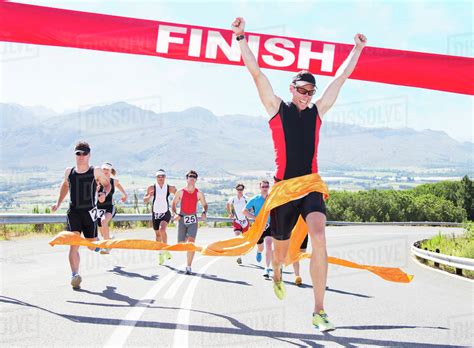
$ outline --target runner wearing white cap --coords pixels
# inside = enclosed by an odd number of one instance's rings
[[[155,231],[156,241],[160,242],[167,243],[167,235],[166,228],[171,219],[169,200],[170,194],[176,194],[176,187],[165,183],[166,177],[166,173],[163,169],[159,169],[155,174],[157,183],[148,187],[146,195],[144,197],[144,202],[148,203],[153,196],[152,205],[152,218],[153,228]],[[165,259],[171,259],[171,254],[167,251],[159,251],[159,264],[162,265],[165,261]]]
[[[110,191],[105,198],[104,202],[99,201],[97,206],[99,217],[98,224],[101,234],[104,239],[110,239],[109,228],[109,223],[115,215],[116,213],[115,205],[113,200],[113,196],[116,188],[122,193],[121,202],[125,202],[127,200],[128,196],[122,185],[116,177],[117,173],[113,166],[110,162],[106,162],[102,164],[101,168],[105,175],[110,181]],[[107,248],[100,250],[100,254],[109,254],[110,250]],[[97,192],[102,193],[104,190],[103,186],[100,185]]]
[[[248,220],[246,216],[242,212],[246,205],[248,200],[246,196],[243,193],[245,187],[242,183],[238,183],[235,188],[238,193],[234,196],[230,197],[226,205],[227,210],[229,218],[233,218],[233,229],[236,236],[240,235],[248,231],[250,225]],[[242,263],[242,259],[239,255],[237,262],[240,266]]]

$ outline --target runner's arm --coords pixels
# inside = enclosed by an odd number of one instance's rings
[[[246,208],[245,207],[242,211],[243,214],[249,219],[255,219],[256,217]]]
[[[97,192],[98,202],[100,203],[104,203],[106,199],[106,196],[104,187],[98,183],[98,181],[96,178],[97,186]]]
[[[259,95],[261,101],[270,117],[273,117],[278,111],[280,105],[281,99],[275,95],[272,87],[266,75],[262,72],[254,55],[250,48],[246,39],[244,39],[239,41],[242,56],[244,63],[255,82]],[[232,29],[237,37],[244,34],[245,24],[245,20],[241,17],[237,17],[232,24]]]
[[[104,193],[106,197],[109,193],[111,189],[111,187],[109,179],[106,177],[101,168],[94,168],[94,175],[97,180],[98,180],[99,184],[103,186],[104,188]]]
[[[115,180],[115,185],[119,190],[122,194],[121,201],[124,202],[127,200],[128,196],[128,195],[121,184],[120,183],[116,178]]]
[[[181,200],[182,195],[182,191],[178,191],[175,195],[173,200],[172,203],[172,212],[175,216],[179,216],[177,212],[177,205]]]
[[[143,201],[144,199],[144,203],[148,203],[149,202],[151,198],[154,193],[154,186],[152,185],[147,188],[147,191],[145,195]]]
[[[203,210],[202,214],[201,215],[202,220],[205,220],[207,216],[208,205],[205,199],[205,198],[204,194],[200,191],[198,193],[198,198],[202,206]]]
[[[63,182],[61,183],[59,196],[57,202],[51,207],[51,211],[54,212],[58,209],[63,201],[67,195],[69,191],[69,188],[68,177],[71,172],[72,168],[66,168],[64,175]]]
[[[361,34],[356,34],[354,38],[356,44],[346,59],[338,69],[334,77],[324,90],[322,94],[316,102],[316,105],[321,118],[334,104],[338,96],[340,90],[346,80],[347,80],[354,70],[356,66],[362,51],[366,44],[367,40],[365,36]]]
[[[226,209],[228,213],[228,217],[231,218],[233,218],[234,217],[232,211],[232,203],[231,205],[230,200],[228,200],[226,204]]]
[[[170,193],[175,195],[177,191],[176,187],[174,186],[169,186],[169,189]]]

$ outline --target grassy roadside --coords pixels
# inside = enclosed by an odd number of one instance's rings
[[[438,248],[440,253],[453,256],[474,259],[474,222],[467,222],[464,227],[465,231],[463,235],[458,236],[452,235],[442,235],[441,233],[428,240],[422,241],[421,246],[422,249],[426,249],[435,252]],[[455,274],[456,272],[455,268],[450,266],[440,265],[439,269]],[[474,280],[474,271],[463,270],[463,276]],[[421,262],[431,267],[434,267],[434,262],[425,260],[420,258],[416,258]]]
[[[2,225],[0,231],[0,240],[12,240],[33,238],[40,237],[52,237],[58,233],[67,230],[66,224],[24,224],[20,225],[11,224],[9,225]],[[117,233],[138,229],[152,229],[151,221],[121,222],[116,222],[112,221],[110,225],[110,229]],[[205,223],[199,222],[200,227],[206,226],[207,227],[224,228],[232,226],[232,224],[223,222],[213,223]],[[167,226],[171,228],[176,227],[176,224],[172,223]]]

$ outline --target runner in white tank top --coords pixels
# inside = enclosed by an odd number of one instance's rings
[[[237,192],[237,195],[230,198],[228,201],[226,206],[229,218],[233,218],[233,224],[234,234],[237,236],[248,231],[249,227],[249,222],[247,218],[242,211],[244,210],[248,200],[246,196],[243,193],[245,187],[242,183],[238,183],[235,188]],[[242,258],[238,256],[237,261],[238,265],[242,264]]]
[[[171,219],[171,214],[169,208],[169,198],[170,194],[175,194],[177,190],[175,186],[172,186],[165,183],[166,177],[165,170],[161,169],[156,172],[156,183],[148,187],[146,195],[144,197],[144,202],[147,203],[152,199],[152,218],[153,228],[155,231],[156,241],[160,242],[167,243],[167,235],[166,228]],[[165,259],[171,259],[171,254],[167,251],[159,251],[159,264],[162,265],[165,261]]]

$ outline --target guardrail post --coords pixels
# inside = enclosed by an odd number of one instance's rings
[[[434,262],[434,267],[436,268],[440,268],[440,264],[436,262]],[[434,251],[436,251],[436,253],[440,253],[440,250],[438,248]]]
[[[456,275],[462,276],[463,275],[462,270],[463,269],[456,268]]]

